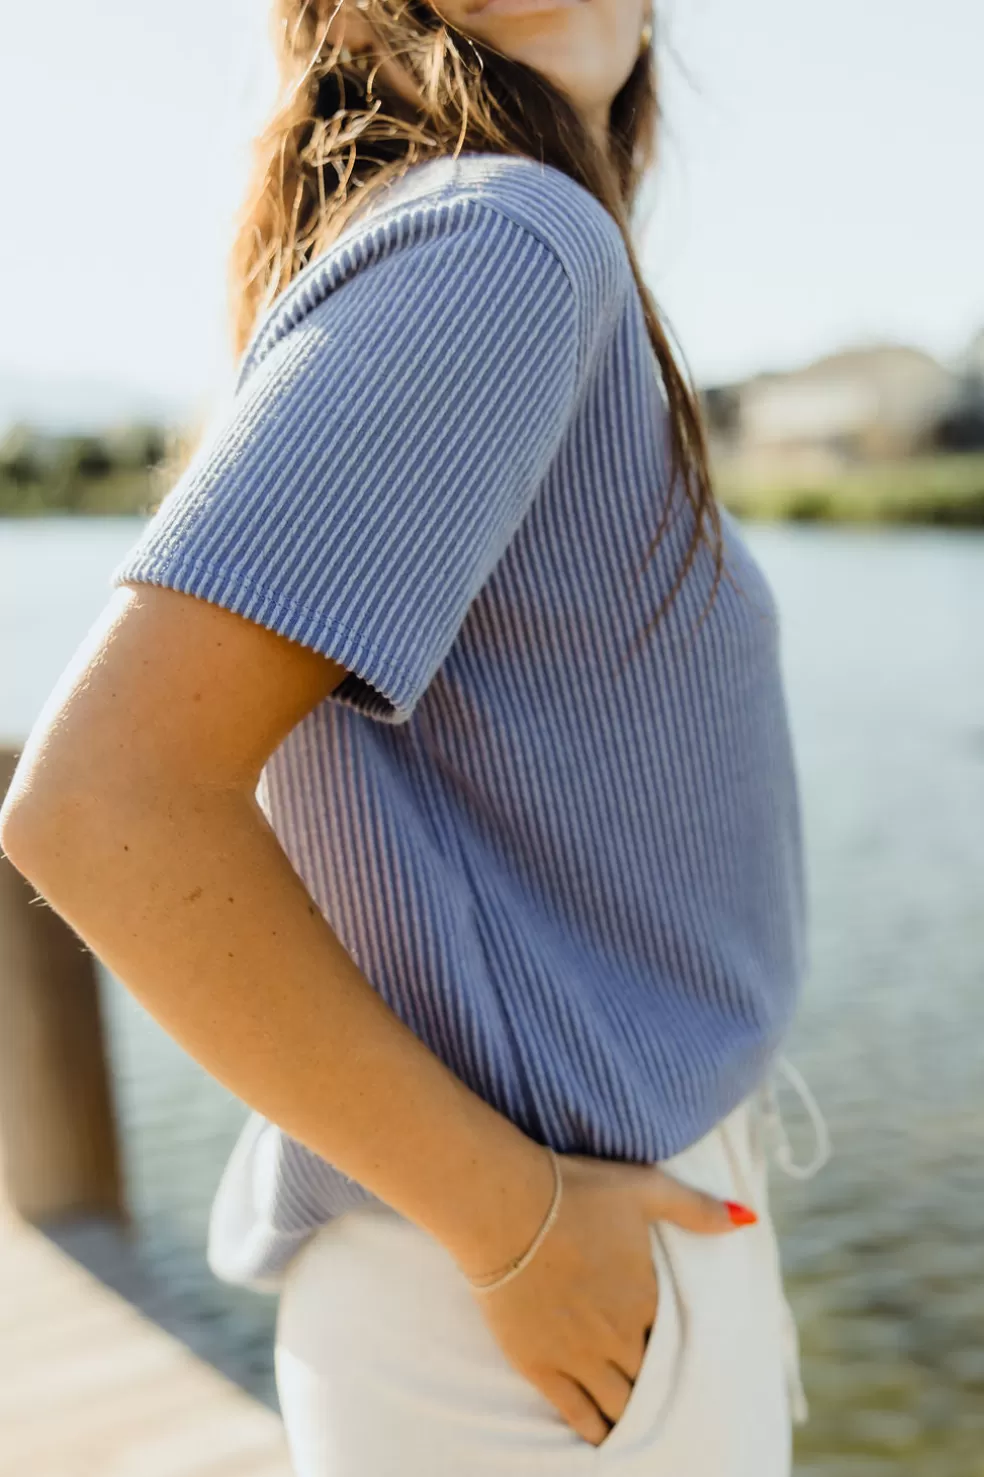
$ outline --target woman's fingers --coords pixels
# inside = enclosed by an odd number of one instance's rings
[[[540,1390],[571,1428],[587,1442],[595,1446],[599,1446],[609,1434],[613,1423],[601,1411],[595,1399],[578,1381],[559,1373],[553,1373],[537,1383]]]
[[[701,1234],[720,1234],[740,1224],[729,1211],[729,1203],[686,1184],[658,1166],[617,1164],[573,1155],[563,1157],[564,1199],[544,1255],[534,1259],[521,1278],[480,1302],[486,1317],[510,1361],[532,1381],[581,1439],[599,1447],[622,1419],[641,1369],[654,1325],[658,1322],[661,1290],[652,1252],[653,1223],[665,1221]]]
[[[632,1394],[638,1371],[630,1376],[620,1365],[608,1360],[593,1360],[590,1369],[579,1371],[577,1379],[557,1373],[540,1385],[542,1391],[572,1428],[586,1440],[596,1445],[600,1444],[622,1418]]]
[[[754,1212],[689,1186],[657,1166],[638,1169],[639,1183],[647,1218],[671,1222],[696,1233],[712,1235],[731,1231],[743,1224],[750,1224],[755,1220]]]
[[[605,1360],[590,1377],[590,1393],[596,1404],[611,1425],[615,1425],[622,1417],[631,1395],[638,1369],[630,1376],[619,1365]]]
[[[596,1344],[578,1361],[568,1365],[568,1372],[554,1371],[543,1380],[536,1381],[542,1391],[572,1427],[587,1440],[598,1445],[622,1418],[641,1369],[654,1322],[649,1321],[646,1327],[631,1338],[618,1338],[613,1331],[603,1352],[600,1344]],[[649,1312],[650,1321],[656,1316]]]
[[[659,1313],[660,1289],[654,1270],[644,1283],[639,1282],[632,1306],[620,1309],[617,1316],[608,1316],[605,1336],[593,1343],[594,1350],[623,1371],[630,1382],[634,1381],[640,1369],[651,1334]]]
[[[617,1164],[580,1155],[565,1155],[562,1159],[566,1175],[579,1172],[582,1166],[587,1167],[589,1176],[601,1173],[602,1178],[614,1176],[617,1184],[638,1194],[644,1217],[648,1221],[665,1220],[700,1234],[713,1235],[731,1231],[740,1226],[754,1223],[758,1219],[753,1209],[718,1197],[690,1186],[662,1168],[659,1164],[645,1166],[641,1165]]]

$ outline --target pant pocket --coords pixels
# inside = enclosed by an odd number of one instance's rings
[[[650,1451],[659,1443],[661,1430],[669,1418],[682,1365],[685,1336],[685,1319],[675,1270],[668,1252],[663,1228],[656,1222],[649,1226],[652,1256],[658,1285],[658,1301],[656,1315],[639,1371],[623,1414],[596,1451],[603,1457],[639,1449]]]
[[[654,1254],[664,1287],[673,1288],[672,1314],[644,1365],[623,1418],[597,1450],[599,1469],[607,1477],[685,1477],[696,1473],[725,1477],[790,1477],[791,1435],[774,1271],[774,1230],[766,1212],[757,1225],[715,1235],[701,1235],[666,1221],[655,1224]],[[720,1198],[752,1200],[754,1209],[768,1212],[764,1196],[751,1169],[745,1111],[737,1111],[702,1140],[664,1164],[667,1171],[684,1182]]]
[[[486,1324],[468,1284],[446,1251],[416,1226],[384,1208],[361,1207],[333,1220],[304,1248],[290,1268],[279,1308],[275,1353],[278,1395],[296,1477],[503,1477],[590,1477],[596,1449],[577,1434],[539,1390],[510,1365]]]

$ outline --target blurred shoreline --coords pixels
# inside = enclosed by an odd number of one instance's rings
[[[883,343],[847,348],[804,365],[698,390],[718,501],[737,517],[757,521],[984,526],[984,333],[980,331],[952,363],[943,363],[915,346]],[[66,425],[67,392],[62,393],[62,423],[39,401],[21,408],[0,439],[0,519],[49,515],[146,516],[152,513],[186,470],[216,408],[174,418],[117,411],[113,419],[101,424],[82,409],[81,389],[75,394],[81,411]]]
[[[738,517],[767,522],[820,522],[876,525],[900,523],[958,527],[984,527],[984,452],[871,461],[825,473],[782,477],[755,476],[740,467],[723,462],[717,467],[717,488],[719,500]]]
[[[738,518],[766,522],[815,522],[877,525],[902,523],[972,528],[984,526],[984,452],[870,460],[839,469],[757,474],[740,462],[721,457],[714,466],[718,500]],[[95,449],[96,438],[74,438],[49,467],[34,468],[29,475],[0,461],[0,519],[16,520],[51,517],[148,517],[174,483],[161,465],[117,465]]]

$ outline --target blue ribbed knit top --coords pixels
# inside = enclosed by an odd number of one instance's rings
[[[562,1150],[650,1163],[688,1147],[761,1082],[791,1020],[804,970],[804,888],[798,792],[780,663],[776,600],[735,519],[721,509],[726,574],[701,625],[714,574],[713,547],[704,541],[673,605],[642,645],[629,650],[675,581],[695,527],[692,508],[669,474],[668,421],[661,379],[620,229],[598,201],[563,172],[530,159],[474,154],[419,163],[363,210],[265,312],[241,361],[235,387],[190,464],[112,577],[187,591],[326,654],[349,670],[340,688],[300,723],[265,765],[258,798],[291,862],[345,947],[390,1006],[464,1081],[537,1140]],[[254,1111],[228,1160],[212,1207],[208,1263],[220,1279],[274,1289],[289,1258],[320,1223],[371,1196],[363,1188]],[[668,498],[674,506],[654,556],[646,556]]]

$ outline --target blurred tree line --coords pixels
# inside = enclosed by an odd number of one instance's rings
[[[712,439],[718,500],[736,515],[748,519],[881,523],[902,522],[970,527],[984,527],[984,424],[977,419],[981,402],[953,406],[946,424],[947,438],[907,456],[850,459],[844,466],[793,475],[787,467],[752,462],[746,467]],[[56,515],[148,516],[154,512],[188,464],[203,427],[177,428],[139,422],[90,434],[55,434],[18,422],[0,441],[0,518]],[[716,406],[704,401],[714,431]]]
[[[158,425],[135,423],[89,434],[56,434],[19,422],[10,428],[0,442],[0,516],[87,515],[145,516],[152,512],[164,495],[185,452],[186,439],[179,431]]]

